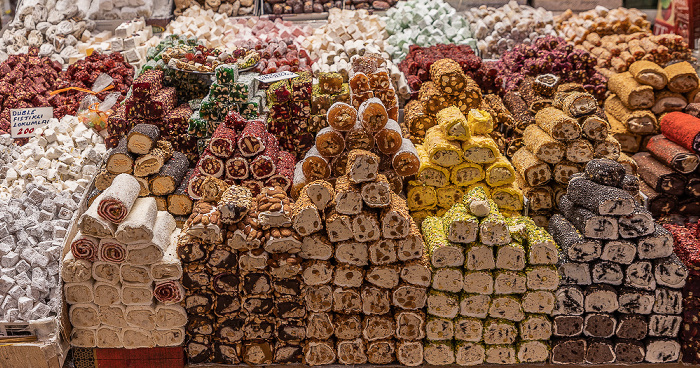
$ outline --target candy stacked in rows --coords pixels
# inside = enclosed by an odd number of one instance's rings
[[[295,157],[290,153],[281,149],[276,137],[267,130],[264,123],[259,120],[247,120],[235,111],[230,111],[223,122],[219,124],[208,143],[187,184],[187,193],[195,200],[201,199],[204,194],[200,186],[207,177],[212,177],[224,180],[228,183],[241,185],[249,189],[254,196],[258,196],[264,186],[278,186],[287,192],[291,187],[294,174]]]
[[[386,176],[396,193],[401,193],[403,186],[403,177],[415,174],[419,167],[420,161],[414,145],[410,140],[404,138],[398,120],[398,99],[383,58],[375,54],[352,58],[353,69],[349,81],[350,103],[336,102],[329,107],[326,113],[327,126],[316,133],[315,144],[306,154],[295,175],[293,193],[296,194],[306,183],[320,179],[336,178],[345,175],[347,159],[351,150],[360,149],[374,152],[380,158],[380,172]],[[319,79],[320,88],[327,91],[341,91],[344,85],[338,73],[320,74]]]
[[[670,112],[683,111],[687,108],[690,113],[700,111],[696,103],[689,106],[688,102],[695,102],[698,90],[698,75],[693,66],[686,61],[676,63],[663,67],[651,61],[641,60],[631,64],[628,72],[620,73],[611,73],[608,77],[608,90],[613,93],[605,100],[604,108],[611,126],[611,131],[620,142],[624,152],[635,153],[644,149],[650,136],[659,133],[659,125],[658,120],[665,114]]]
[[[348,156],[346,174],[336,179],[335,186],[324,180],[313,181],[303,187],[292,211],[292,226],[302,238],[300,256],[304,259],[302,276],[305,287],[304,292],[307,311],[304,362],[310,365],[321,365],[335,363],[348,365],[367,364],[389,364],[397,361],[402,365],[417,366],[423,364],[423,338],[425,334],[425,316],[422,311],[426,301],[426,289],[430,282],[430,271],[423,261],[423,241],[418,228],[408,214],[405,200],[393,192],[387,178],[379,172],[380,163],[377,155],[364,150],[351,150]]]
[[[184,292],[179,280],[182,275],[182,269],[176,255],[176,242],[170,242],[176,227],[175,219],[167,212],[158,210],[154,197],[138,198],[140,185],[136,178],[128,174],[119,174],[111,186],[96,198],[78,221],[77,225],[79,230],[71,242],[70,250],[63,259],[61,274],[64,283],[64,297],[69,306],[68,314],[72,326],[71,345],[77,347],[122,348],[147,348],[157,346],[180,346],[184,342],[185,332],[183,328],[187,322],[187,314],[179,303],[183,300]]]
[[[231,110],[237,112],[246,119],[253,119],[257,117],[264,106],[264,92],[258,93],[257,88],[256,73],[239,74],[238,66],[234,64],[227,64],[216,67],[215,72],[216,81],[211,84],[208,94],[201,100],[200,109],[192,114],[189,119],[188,134],[200,138],[209,138]]]
[[[419,54],[415,55],[416,60],[402,64],[401,68],[410,70],[420,67],[416,77],[424,81],[420,86],[417,99],[407,104],[405,108],[404,129],[413,141],[422,142],[429,128],[436,124],[435,116],[440,111],[451,106],[456,106],[465,115],[472,109],[480,108],[482,101],[482,92],[477,83],[470,77],[465,74],[464,69],[475,63],[473,52],[466,51],[458,58],[446,58],[438,60],[429,59],[425,60]],[[445,50],[446,54],[454,52]],[[424,52],[429,55],[430,49]]]
[[[110,187],[117,176],[121,174],[128,174],[133,175],[140,185],[139,197],[154,197],[159,211],[169,211],[173,216],[188,216],[192,209],[192,201],[187,195],[186,190],[188,174],[190,163],[186,154],[176,150],[168,137],[160,134],[167,129],[151,124],[139,123],[129,130],[128,134],[121,138],[118,145],[109,151],[105,164],[97,174],[95,178],[95,192],[103,191]]]
[[[640,187],[641,191],[647,198],[648,207],[654,216],[660,216],[668,214],[679,214],[683,216],[695,216],[700,214],[700,160],[700,141],[694,137],[700,135],[700,119],[681,112],[671,112],[663,116],[660,121],[661,134],[650,137],[646,145],[647,152],[640,152],[632,156],[639,166],[638,172],[642,182]],[[699,143],[694,146],[694,139]]]
[[[557,304],[553,316],[553,334],[552,363],[573,364],[638,363],[644,361],[651,363],[673,362],[679,359],[680,351],[677,335],[681,325],[682,299],[681,289],[686,282],[687,271],[673,252],[673,236],[662,226],[655,223],[650,212],[643,208],[628,191],[636,178],[626,174],[621,164],[609,159],[598,159],[588,162],[584,172],[571,178],[566,193],[560,200],[560,210],[563,215],[554,215],[549,224],[549,232],[561,248],[559,271],[562,286],[557,290]]]
[[[269,339],[274,332],[275,326],[263,316],[256,315],[264,308],[272,308],[272,300],[249,297],[261,293],[255,287],[259,279],[262,290],[269,293],[270,287],[268,276],[260,273],[242,275],[241,271],[255,266],[265,268],[267,262],[250,262],[256,258],[247,250],[261,248],[262,231],[258,225],[251,193],[246,188],[234,185],[230,186],[218,179],[209,177],[202,184],[205,196],[195,204],[194,212],[186,222],[177,244],[177,252],[183,268],[182,284],[186,290],[183,305],[189,315],[186,328],[187,340],[184,347],[189,364],[212,362],[227,364],[238,364],[243,361],[253,364],[261,364],[271,358],[273,347],[267,342],[243,344],[244,340]]]
[[[311,102],[311,113],[308,124],[310,130],[314,131],[315,134],[322,129],[328,127],[327,114],[331,106],[337,102],[341,102],[347,104],[351,104],[350,89],[349,85],[341,73],[337,72],[320,72],[315,75],[317,83],[313,84]]]
[[[165,132],[161,137],[170,142],[175,150],[184,153],[194,163],[197,157],[196,140],[187,134],[187,119],[192,113],[188,104],[177,105],[176,87],[165,87],[164,74],[162,70],[148,70],[137,77],[133,82],[130,96],[126,99],[125,103],[116,108],[114,114],[110,115],[107,128],[109,135],[104,141],[108,147],[116,147],[124,136],[136,125],[142,123],[153,124]]]
[[[700,291],[698,287],[700,280],[700,258],[698,257],[700,249],[700,238],[699,224],[696,219],[695,222],[675,224],[664,224],[664,227],[672,233],[674,240],[674,248],[675,252],[688,270],[688,277],[683,290],[683,319],[680,333],[682,357],[682,362],[696,364],[700,361],[700,340],[698,336],[698,329],[700,326],[697,319],[698,311],[700,307]]]
[[[321,127],[314,125],[311,120],[312,106],[313,75],[308,71],[298,72],[296,77],[275,82],[267,89],[267,108],[269,112],[267,119],[268,130],[278,138],[281,147],[292,153],[297,159],[301,159],[306,152],[313,146],[314,135]]]
[[[558,260],[558,247],[545,230],[536,226],[528,217],[504,218],[493,201],[489,199],[482,188],[475,188],[464,196],[464,202],[457,203],[442,217],[429,217],[424,220],[422,227],[426,245],[426,257],[433,267],[432,282],[427,301],[427,313],[425,359],[429,365],[447,365],[456,363],[460,365],[533,363],[546,362],[549,356],[548,341],[552,333],[552,325],[549,318],[555,304],[554,292],[560,284],[555,266]]]
[[[463,196],[475,187],[481,187],[489,198],[492,198],[501,210],[518,211],[523,210],[523,194],[516,182],[516,172],[508,160],[502,155],[493,139],[487,135],[493,130],[494,122],[489,113],[483,110],[471,109],[466,118],[456,106],[450,106],[436,113],[437,125],[428,129],[424,143],[416,147],[421,161],[419,169],[414,181],[409,182],[407,194],[409,210],[416,221],[420,223],[427,216],[441,216],[455,204],[461,202]]]
[[[607,121],[600,111],[594,96],[586,92],[581,85],[572,83],[560,83],[560,79],[550,73],[526,79],[517,91],[510,91],[504,98],[504,102],[515,118],[518,126],[522,131],[522,146],[512,155],[512,161],[519,174],[517,179],[525,195],[529,199],[530,215],[539,224],[545,225],[564,191],[570,177],[574,174],[582,171],[585,164],[594,158],[606,157],[615,160],[621,158],[620,145],[608,130]]]

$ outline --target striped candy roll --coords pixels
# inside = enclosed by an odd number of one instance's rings
[[[175,303],[179,303],[183,300],[184,294],[184,290],[181,284],[177,281],[170,280],[172,281],[161,282],[156,284],[153,291],[156,299],[160,302],[167,304]]]
[[[140,185],[135,178],[127,174],[119,174],[114,180],[111,186],[105,191],[101,195],[100,201],[98,202],[97,213],[104,219],[116,223],[120,223],[126,218],[140,191]]]
[[[89,236],[83,234],[79,232],[71,243],[71,252],[74,258],[78,260],[85,260],[91,262],[97,260],[99,255],[99,245],[100,241],[96,238]]]

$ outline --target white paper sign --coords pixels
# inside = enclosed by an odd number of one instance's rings
[[[50,119],[53,118],[53,107],[39,107],[37,108],[11,109],[10,113],[11,115],[11,136],[14,138],[24,138],[36,136],[36,129],[47,125]]]
[[[255,77],[257,80],[263,83],[269,83],[279,81],[281,80],[293,78],[299,76],[295,73],[290,71],[286,71],[282,72],[279,72],[270,74],[262,75]]]

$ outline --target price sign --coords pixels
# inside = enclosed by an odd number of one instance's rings
[[[296,73],[288,71],[284,71],[284,72],[273,73],[264,75],[257,76],[256,79],[261,82],[264,83],[269,83],[279,81],[281,80],[293,78],[298,76]]]
[[[53,118],[53,107],[41,107],[37,108],[10,109],[11,119],[11,134],[12,138],[26,138],[36,136],[36,129],[46,126],[51,118]]]

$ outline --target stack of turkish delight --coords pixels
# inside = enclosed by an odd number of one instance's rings
[[[379,156],[380,170],[388,179],[396,193],[401,193],[403,186],[402,177],[413,175],[418,171],[420,160],[414,145],[410,140],[404,138],[398,120],[398,99],[383,58],[377,55],[367,55],[352,58],[353,70],[349,81],[350,93],[350,103],[336,102],[330,106],[326,112],[326,121],[329,126],[319,130],[316,135],[315,144],[306,154],[295,174],[293,195],[306,184],[315,180],[341,177],[346,174],[347,159],[351,150],[358,149],[371,151]],[[339,73],[320,74],[319,79],[320,89],[328,91],[341,91],[343,85]],[[314,118],[322,117],[315,114]]]
[[[107,128],[109,136],[106,140],[107,147],[116,147],[133,127],[142,123],[154,125],[163,131],[162,138],[170,142],[175,150],[184,153],[192,163],[197,161],[197,154],[196,139],[187,135],[187,119],[191,116],[192,111],[188,104],[177,105],[176,87],[165,87],[164,82],[164,73],[160,70],[148,70],[136,78],[132,85],[131,95],[126,99],[124,104],[120,105],[110,117]]]
[[[663,226],[672,233],[674,240],[674,250],[681,262],[686,266],[688,275],[683,291],[683,315],[680,336],[681,340],[682,362],[696,364],[700,361],[700,340],[698,336],[698,310],[700,307],[700,291],[698,287],[700,280],[700,248],[697,247],[700,245],[700,233],[699,228],[700,224],[696,219],[694,223],[666,224]],[[674,271],[682,275],[682,269],[678,266]]]
[[[252,73],[239,75],[238,65],[233,64],[219,65],[215,70],[216,81],[211,84],[208,94],[201,100],[200,109],[192,114],[189,120],[188,134],[200,138],[210,138],[221,122],[225,120],[228,113],[232,111],[238,112],[243,118],[252,119],[257,117],[264,105],[264,92],[257,93],[257,82],[254,78],[257,74]]]
[[[246,120],[238,112],[230,111],[224,121],[218,125],[203,153],[187,185],[187,193],[195,200],[201,199],[204,193],[199,185],[208,177],[212,177],[224,180],[228,183],[241,185],[249,189],[254,197],[258,195],[263,187],[270,186],[278,186],[283,190],[289,192],[294,176],[295,157],[290,153],[281,149],[276,137],[266,129],[265,124],[259,120]]]
[[[681,347],[677,340],[683,310],[681,289],[686,281],[687,272],[674,253],[673,236],[662,226],[655,223],[650,212],[637,203],[627,184],[637,179],[626,174],[622,165],[608,158],[589,161],[584,172],[571,178],[566,193],[560,200],[560,210],[563,215],[554,215],[549,222],[549,232],[562,249],[558,268],[562,286],[556,292],[557,301],[553,316],[553,335],[552,362],[558,364],[577,364],[638,363],[644,361],[651,363],[665,363],[679,360]]]
[[[546,362],[549,356],[548,341],[552,333],[552,325],[549,316],[555,305],[554,292],[560,284],[555,265],[559,259],[557,246],[547,232],[525,217],[505,218],[482,188],[475,188],[464,197],[464,201],[456,204],[442,217],[429,217],[424,220],[422,227],[426,245],[426,257],[432,266],[432,282],[427,301],[427,312],[425,360],[430,365],[447,365],[456,363],[460,365],[503,364]]]
[[[149,24],[148,27],[142,17],[137,19],[125,22],[116,27],[113,37],[109,41],[111,51],[123,54],[125,59],[139,68],[147,62],[147,54],[149,46],[158,43],[158,38],[153,37],[152,27]]]
[[[423,261],[423,241],[418,228],[408,214],[405,200],[394,193],[386,177],[380,173],[379,157],[368,150],[351,150],[347,160],[346,173],[337,179],[334,186],[324,180],[316,180],[305,185],[301,190],[292,212],[292,226],[302,238],[300,256],[304,259],[302,276],[307,313],[304,363],[311,365],[322,365],[335,363],[350,365],[365,364],[389,364],[397,361],[402,365],[417,366],[423,363],[423,339],[425,335],[425,315],[426,289],[430,282],[430,271]]]
[[[639,175],[642,180],[640,188],[642,193],[647,197],[648,208],[655,217],[670,214],[679,214],[683,216],[691,216],[700,214],[700,173],[698,169],[700,162],[700,139],[695,137],[700,137],[700,119],[681,112],[671,112],[663,116],[660,121],[661,130],[662,134],[652,136],[646,144],[646,152],[637,153],[632,158],[637,161]]]
[[[476,187],[481,187],[489,198],[493,199],[500,209],[517,212],[523,210],[523,193],[516,182],[516,171],[510,163],[499,151],[493,139],[487,135],[492,131],[494,124],[490,114],[483,110],[471,109],[466,116],[455,106],[450,106],[436,113],[437,124],[427,131],[424,144],[416,146],[421,162],[415,181],[409,182],[407,194],[409,208],[417,222],[428,216],[441,216],[455,204],[461,202],[463,196]]]
[[[298,72],[296,77],[275,82],[267,90],[267,108],[269,112],[267,119],[268,130],[278,138],[281,147],[290,152],[298,159],[303,159],[303,155],[314,145],[314,135],[321,129],[320,125],[312,123],[311,117],[312,107],[312,84],[313,76],[309,71]]]
[[[595,158],[609,158],[617,161],[621,156],[620,143],[609,133],[607,120],[599,109],[595,97],[586,92],[580,84],[568,83],[560,84],[560,79],[550,73],[533,78],[526,79],[517,91],[509,92],[504,98],[504,102],[516,119],[518,128],[522,131],[522,146],[512,155],[512,162],[518,172],[517,180],[529,201],[530,216],[539,224],[545,225],[554,210],[557,206],[571,176],[582,171],[585,164]]]
[[[466,114],[472,109],[480,108],[482,101],[482,93],[477,83],[464,72],[464,63],[470,63],[470,53],[465,53],[465,59],[458,58],[454,59],[447,58],[434,61],[428,60],[423,72],[417,75],[423,77],[428,76],[430,80],[422,83],[418,95],[418,99],[412,101],[405,106],[404,129],[414,142],[422,142],[428,130],[437,123],[435,117],[438,112],[451,106],[456,106],[462,114]],[[402,67],[410,68],[413,63]],[[417,59],[414,63],[420,63]]]
[[[301,259],[295,254],[301,250],[301,241],[291,227],[293,203],[280,187],[265,187],[257,197],[253,197],[248,189],[237,185],[229,186],[219,179],[209,177],[202,184],[205,195],[196,205],[196,210],[185,225],[184,236],[180,238],[179,253],[184,269],[183,283],[188,293],[184,303],[189,315],[186,350],[190,363],[212,362],[226,364],[237,364],[244,362],[252,365],[302,362],[302,344],[306,332],[303,321],[307,311],[302,302]]]
[[[631,64],[628,72],[616,74],[610,74],[608,82],[608,90],[613,93],[605,100],[604,108],[611,126],[611,131],[620,142],[624,152],[633,153],[643,151],[650,137],[659,133],[659,125],[658,121],[665,113],[684,111],[691,113],[699,111],[697,103],[689,106],[688,102],[695,102],[698,89],[698,74],[690,63],[684,61],[669,65],[664,68],[651,61],[641,60]]]
[[[328,127],[327,116],[328,111],[332,105],[338,102],[347,104],[351,104],[350,91],[349,83],[344,82],[344,77],[338,72],[320,72],[316,73],[317,83],[313,84],[312,88],[311,107],[311,114],[309,118],[309,129],[314,135],[324,128]]]
[[[79,230],[62,262],[61,276],[65,284],[63,294],[70,307],[68,315],[73,328],[71,332],[71,345],[77,347],[122,348],[144,348],[158,346],[180,346],[185,338],[186,311],[179,304],[183,299],[185,293],[179,281],[183,272],[176,254],[176,241],[170,241],[176,228],[175,218],[166,211],[158,211],[156,200],[150,197],[138,198],[140,185],[136,178],[128,174],[119,174],[111,186],[95,199],[77,223]]]
[[[105,164],[95,178],[95,192],[92,197],[110,187],[117,176],[121,174],[128,174],[133,175],[140,185],[139,197],[154,197],[159,211],[167,211],[176,216],[188,216],[192,210],[192,201],[187,195],[188,170],[191,163],[185,154],[174,149],[174,144],[165,136],[161,135],[161,130],[157,125],[138,123],[119,142],[119,144],[108,153]]]

